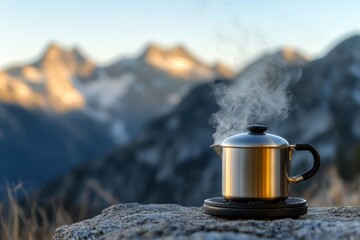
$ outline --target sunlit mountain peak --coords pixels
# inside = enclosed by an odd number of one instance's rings
[[[19,105],[24,106],[28,108],[35,108],[44,107],[46,103],[44,98],[40,95],[35,92],[25,83],[20,80],[15,78],[8,74],[4,72],[0,72],[0,102],[2,102]]]
[[[96,64],[84,56],[83,52],[77,47],[70,49],[63,47],[55,42],[51,42],[46,48],[42,56],[34,65],[39,67],[43,67],[50,64],[55,64],[59,65],[60,64],[74,75],[78,76],[82,78],[86,77],[90,77],[95,72]]]
[[[20,66],[16,66],[11,68],[6,71],[6,76],[2,74],[1,83],[1,87],[0,91],[3,92],[2,97],[2,101],[17,104],[26,107],[35,107],[44,108],[58,112],[66,112],[83,108],[86,104],[86,100],[74,85],[74,79],[88,78],[93,75],[96,68],[95,64],[83,57],[78,50],[69,50],[53,42],[48,44],[40,58],[36,62]]]
[[[303,64],[309,61],[310,61],[310,57],[302,53],[296,49],[291,47],[283,47],[274,55],[278,55],[283,59],[290,64],[294,64],[299,65]]]
[[[175,77],[178,77],[186,79],[208,79],[213,76],[213,72],[211,68],[205,63],[201,61],[196,57],[189,52],[184,46],[180,45],[175,46],[171,48],[165,48],[155,44],[149,44],[140,58],[149,64],[157,68],[166,72]]]
[[[63,51],[63,50],[58,43],[52,42],[47,46],[44,56],[44,57],[53,58],[58,57]]]
[[[6,70],[6,77],[2,76],[3,90],[16,86],[19,90],[12,92],[16,98],[7,97],[2,101],[15,102],[19,105],[28,107],[28,102],[35,102],[31,105],[57,112],[65,112],[84,109],[91,101],[91,106],[111,108],[117,108],[119,99],[132,97],[132,92],[126,93],[130,90],[140,92],[145,90],[150,91],[158,91],[159,100],[150,99],[155,103],[160,101],[164,106],[171,105],[174,99],[184,95],[189,87],[200,82],[211,81],[217,77],[229,76],[229,69],[223,65],[214,68],[196,57],[182,45],[178,45],[168,48],[155,44],[149,44],[141,56],[134,59],[122,59],[114,64],[107,67],[99,67],[84,54],[82,50],[77,47],[73,48],[65,47],[55,42],[51,42],[44,49],[37,61],[19,66],[15,66]],[[180,84],[183,84],[183,89],[179,90]],[[148,84],[146,89],[142,84]]]

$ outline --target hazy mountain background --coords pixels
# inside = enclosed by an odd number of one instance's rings
[[[291,143],[311,143],[318,148],[323,161],[320,173],[306,182],[292,187],[292,195],[305,197],[311,205],[360,205],[360,187],[359,182],[360,158],[360,36],[356,35],[341,42],[321,58],[311,60],[294,49],[286,48],[267,53],[240,71],[233,70],[221,63],[212,66],[199,59],[183,46],[167,48],[152,44],[145,47],[136,58],[120,59],[106,66],[97,66],[80,49],[66,49],[55,43],[49,44],[39,59],[30,64],[3,69],[0,75],[0,153],[2,157],[0,174],[11,181],[31,182],[40,200],[45,203],[54,200],[63,202],[67,208],[75,211],[86,203],[90,215],[110,204],[118,202],[172,202],[187,205],[201,205],[203,200],[208,197],[221,195],[221,161],[209,147],[213,142],[212,136],[214,129],[209,122],[211,117],[218,109],[212,89],[220,85],[232,86],[249,68],[255,66],[265,58],[302,68],[302,77],[289,85],[288,92],[292,102],[289,117],[278,124],[268,123],[271,131],[284,137]],[[306,170],[310,163],[308,154],[295,154],[294,173]]]
[[[208,148],[213,142],[212,136],[214,129],[209,123],[212,114],[218,110],[212,89],[219,84],[233,85],[233,81],[220,80],[215,82],[200,84],[192,89],[173,110],[149,123],[142,133],[125,146],[119,147],[102,158],[83,165],[70,173],[46,186],[41,194],[44,199],[65,197],[66,204],[73,207],[82,203],[83,196],[87,196],[93,209],[100,209],[115,202],[140,202],[144,203],[159,202],[173,202],[188,205],[200,205],[208,197],[221,195],[221,160]],[[291,96],[291,110],[288,118],[270,130],[284,137],[291,143],[310,143],[317,147],[322,159],[321,171],[314,177],[303,183],[292,185],[292,195],[306,197],[311,206],[351,205],[360,204],[359,171],[359,146],[360,123],[359,118],[360,74],[360,36],[354,36],[342,42],[320,59],[309,60],[294,50],[286,49],[267,54],[254,62],[250,66],[256,65],[262,58],[270,58],[277,61],[284,61],[301,67],[303,71],[302,77],[297,81],[290,84],[289,89]],[[293,175],[304,171],[311,165],[310,154],[294,153],[293,167]],[[103,189],[107,193],[106,198],[98,189]]]
[[[350,0],[340,3],[333,1],[261,1],[177,1],[18,1],[4,0],[0,5],[0,239],[51,239],[57,227],[83,220],[98,213],[109,205],[124,202],[155,203],[175,203],[200,206],[205,198],[221,196],[221,159],[208,147],[232,134],[246,131],[246,124],[266,124],[269,132],[285,137],[290,144],[309,143],[317,147],[322,159],[320,171],[307,181],[291,186],[291,195],[305,198],[311,206],[360,205],[360,70],[359,1]],[[311,155],[307,152],[294,152],[292,176],[307,170],[311,164]]]
[[[0,154],[2,158],[0,165],[0,177],[12,183],[22,182],[26,188],[35,189],[48,181],[60,176],[81,163],[102,157],[113,148],[130,141],[141,132],[147,122],[172,110],[195,85],[212,81],[217,77],[230,78],[233,74],[232,70],[221,63],[211,66],[201,61],[180,45],[167,49],[153,44],[147,45],[135,59],[120,59],[106,66],[98,66],[77,48],[67,49],[55,43],[50,43],[35,61],[25,65],[11,67],[0,72]]]

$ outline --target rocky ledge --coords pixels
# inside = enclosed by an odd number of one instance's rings
[[[115,205],[106,209],[99,215],[91,219],[58,228],[55,233],[54,240],[77,239],[81,240],[90,239],[112,240],[113,239],[152,239],[156,238],[175,239],[295,239],[360,239],[360,207],[352,207],[310,208],[308,214],[297,219],[259,220],[254,220],[224,219],[207,215],[203,213],[203,209],[198,207],[184,207],[179,205],[169,204],[156,204],[144,205],[134,203]]]

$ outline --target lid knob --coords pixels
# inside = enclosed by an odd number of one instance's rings
[[[251,134],[263,134],[267,129],[267,127],[263,125],[249,125],[247,128],[247,129],[250,133]]]

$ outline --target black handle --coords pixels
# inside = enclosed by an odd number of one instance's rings
[[[310,144],[295,144],[295,150],[300,151],[306,151],[304,150],[310,151],[313,156],[313,160],[314,162],[312,168],[300,176],[305,180],[308,179],[316,174],[320,167],[320,156],[318,152],[315,147]]]

